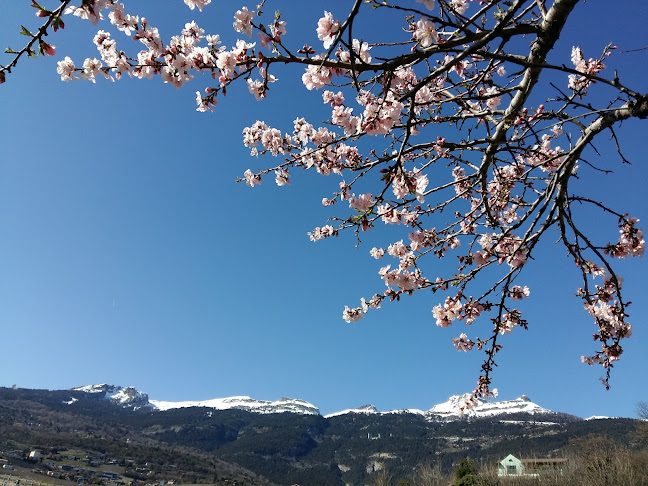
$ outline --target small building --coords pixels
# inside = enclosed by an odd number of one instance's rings
[[[547,458],[519,459],[509,453],[498,465],[498,476],[516,476],[537,477],[541,475],[551,474],[556,475],[562,475],[567,463],[567,458]]]
[[[534,459],[522,459],[521,461],[524,467],[525,474],[538,476],[550,474],[557,475],[562,475],[567,464],[567,458],[536,458]]]
[[[36,461],[42,458],[44,456],[43,455],[42,451],[38,450],[33,450],[29,452],[28,458],[29,460],[33,460]]]
[[[499,463],[498,468],[498,476],[519,476],[524,474],[524,466],[522,462],[517,458],[510,454]]]
[[[109,471],[103,471],[102,474],[102,479],[115,481],[119,479],[119,474],[115,472]]]

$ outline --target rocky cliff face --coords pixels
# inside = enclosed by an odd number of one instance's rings
[[[92,385],[75,388],[73,390],[92,394],[96,394],[101,397],[123,407],[133,408],[150,407],[148,394],[137,390],[133,387],[125,387],[103,384]]]

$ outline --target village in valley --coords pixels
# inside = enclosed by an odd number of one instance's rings
[[[148,462],[139,463],[134,460],[112,457],[97,452],[65,449],[46,451],[35,449],[26,453],[21,450],[0,451],[0,475],[0,484],[20,483],[24,485],[30,482],[34,484],[57,484],[73,482],[77,484],[101,484],[113,486],[131,485],[136,486],[174,484],[175,465],[162,466]],[[163,479],[168,471],[171,479]]]

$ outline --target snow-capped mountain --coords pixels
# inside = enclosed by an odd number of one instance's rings
[[[471,407],[467,406],[471,394],[452,396],[442,403],[435,405],[427,411],[411,409],[396,410],[381,412],[371,405],[366,405],[358,408],[345,410],[326,415],[325,418],[349,414],[376,414],[380,415],[395,414],[411,414],[422,415],[432,421],[452,421],[464,418],[477,418],[503,416],[511,414],[523,413],[532,415],[553,414],[556,413],[533,403],[525,394],[514,400],[489,402],[480,400]]]
[[[324,416],[325,418],[329,418],[343,415],[352,413],[372,415],[373,414],[381,414],[372,404],[368,404],[357,408],[351,409],[347,409],[337,412],[332,413]]]
[[[385,411],[379,411],[372,405],[368,404],[357,408],[349,409],[344,410],[325,415],[324,417],[327,418],[349,414],[354,414],[352,413],[371,415],[371,414],[378,415],[408,414],[421,415],[425,415],[426,412],[416,409],[405,409]]]
[[[162,411],[176,408],[197,407],[203,407],[212,408],[217,410],[238,409],[258,413],[281,413],[288,412],[309,415],[319,415],[320,411],[317,407],[307,401],[283,397],[278,400],[274,401],[261,400],[253,399],[247,396],[234,396],[236,397],[221,398],[199,401],[170,402],[166,401],[150,400],[150,404],[157,409]]]
[[[74,388],[73,391],[78,391],[93,394],[103,394],[103,398],[120,405],[124,407],[130,407],[137,408],[151,406],[149,400],[148,394],[137,390],[133,387],[126,387],[104,384],[91,385]],[[69,403],[74,403],[74,399]]]
[[[92,394],[102,394],[102,397],[123,407],[134,408],[149,407],[155,410],[164,411],[172,409],[194,407],[203,407],[218,410],[238,409],[250,412],[267,414],[274,413],[293,413],[307,415],[320,415],[320,411],[315,405],[303,400],[284,397],[274,401],[254,399],[247,396],[238,396],[197,401],[184,401],[174,402],[149,399],[148,395],[133,388],[102,384],[79,387],[72,390]],[[514,400],[502,401],[488,401],[479,400],[471,407],[466,406],[471,394],[452,396],[442,403],[435,405],[426,411],[411,409],[379,411],[372,405],[366,405],[356,408],[347,409],[326,415],[325,419],[348,414],[380,415],[395,414],[408,414],[421,415],[431,421],[451,421],[469,418],[499,417],[512,414],[549,415],[557,415],[557,413],[539,406],[524,395]],[[67,404],[73,404],[78,400],[73,397]]]
[[[470,417],[479,418],[521,413],[534,415],[543,414],[552,414],[553,412],[534,403],[525,395],[513,400],[503,401],[488,401],[478,400],[474,407],[466,406],[471,394],[460,395],[452,396],[444,402],[434,406],[425,413],[427,415],[445,420],[456,420],[462,417]]]

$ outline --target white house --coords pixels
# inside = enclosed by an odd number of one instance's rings
[[[42,452],[39,450],[33,450],[29,452],[28,459],[33,460],[38,460],[42,458],[43,456]]]
[[[524,474],[524,466],[522,462],[517,458],[510,454],[499,463],[498,470],[498,476],[508,476],[513,475],[518,476]]]

